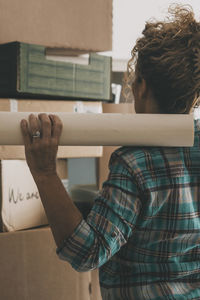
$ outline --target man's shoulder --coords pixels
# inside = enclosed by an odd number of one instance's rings
[[[131,147],[127,146],[125,147],[121,147],[114,151],[112,154],[110,161],[111,164],[117,161],[118,162],[122,163],[130,172],[131,173],[135,175],[144,171],[148,168],[149,170],[149,165],[150,163],[152,169],[156,167],[156,164],[160,164],[160,163],[163,159],[162,151],[161,147]]]
[[[156,157],[160,156],[162,153],[164,148],[160,147],[136,147],[124,146],[126,147],[121,147],[114,151],[112,155],[114,156],[112,157],[118,157],[123,160],[125,160],[128,164],[132,163],[141,162],[141,163],[149,157],[153,158]]]
[[[174,147],[121,147],[114,152],[111,158],[111,162],[117,160],[124,164],[131,174],[137,177],[142,178],[142,181],[150,179],[152,180],[152,176],[158,179],[160,177],[168,177],[169,175],[173,176],[182,175],[185,169],[183,155],[183,148]]]

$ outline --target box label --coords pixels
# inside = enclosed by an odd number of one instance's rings
[[[44,225],[48,223],[41,201],[38,190],[27,165],[26,161],[22,160],[3,160],[2,163],[2,215],[3,227],[8,231],[12,231]]]
[[[18,112],[18,101],[15,99],[10,99],[10,112]]]

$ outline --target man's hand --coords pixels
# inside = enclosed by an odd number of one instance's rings
[[[59,140],[61,135],[62,129],[62,123],[58,116],[54,115],[48,115],[44,113],[38,115],[38,119],[33,113],[29,117],[29,124],[24,118],[21,122],[21,129],[23,137],[25,148],[25,152],[27,163],[34,178],[35,177],[56,174],[56,159],[58,148]]]
[[[41,200],[43,205],[57,246],[60,247],[65,239],[72,234],[77,226],[81,221],[83,217],[69,196],[56,172],[56,159],[59,141],[62,130],[62,122],[56,115],[39,114],[38,118],[32,114],[29,117],[29,123],[25,120],[21,120],[21,128],[25,146],[25,150],[27,162],[36,184],[39,192]]]

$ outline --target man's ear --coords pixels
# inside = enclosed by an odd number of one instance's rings
[[[147,85],[145,79],[140,77],[138,80],[138,88],[139,98],[142,99],[140,100],[145,99],[147,92]]]

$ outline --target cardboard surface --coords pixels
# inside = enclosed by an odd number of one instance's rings
[[[25,160],[2,160],[1,163],[1,196],[0,200],[1,206],[1,210],[2,228],[0,228],[1,231],[14,231],[34,227],[40,226],[48,223],[46,216],[39,194],[37,187],[33,179],[29,169]],[[67,164],[66,160],[58,160],[57,165],[57,170],[58,174],[61,179],[67,179]]]
[[[23,99],[5,99],[1,98],[0,101],[0,111],[23,112],[53,112],[51,113],[60,112],[64,112],[93,113],[102,113],[102,102],[97,102],[67,101],[55,100]],[[77,147],[69,146],[60,146],[58,152],[58,158],[93,157],[100,157],[102,154],[102,146],[75,146]],[[0,159],[25,159],[24,148],[23,146],[0,146]]]
[[[33,44],[14,42],[11,43],[0,45],[1,70],[0,77],[0,95],[8,97],[23,97],[28,95],[33,98],[47,97],[58,98],[58,97],[91,100],[111,100],[111,57],[91,53],[89,59],[89,65],[83,65],[70,62],[53,61],[46,58],[45,53],[45,47]]]
[[[59,260],[56,254],[56,246],[49,228],[40,228],[40,229],[21,231],[10,233],[0,233],[0,264],[1,268],[0,277],[0,299],[5,300],[53,300],[57,299],[62,300],[90,300],[91,295],[90,293],[92,272],[79,273],[72,269],[70,265],[66,262]],[[95,279],[92,284],[98,285],[98,283]],[[100,298],[92,298],[92,300],[100,300]]]
[[[99,274],[98,269],[91,271],[91,299],[89,300],[102,300],[100,289],[99,278]],[[78,299],[81,300],[83,299]]]
[[[108,103],[103,103],[102,106],[103,113],[125,113],[123,114],[128,113],[135,113],[134,104],[135,103],[122,103],[118,104]]]
[[[28,43],[32,43],[42,45],[49,47],[67,48],[74,49],[95,51],[106,51],[112,49],[112,0],[72,0],[74,1],[66,0],[42,0],[38,1],[32,0],[22,0],[18,1],[12,0],[0,0],[0,25],[1,29],[0,36],[0,43],[5,43],[14,41],[18,41]]]

